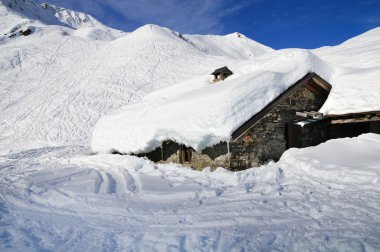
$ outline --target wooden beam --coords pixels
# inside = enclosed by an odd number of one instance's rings
[[[314,111],[306,112],[308,111],[301,112],[297,111],[296,114],[296,116],[298,116],[306,118],[310,117],[313,118],[321,118],[323,115],[323,113],[318,112]]]
[[[317,75],[313,77],[314,82],[317,84],[318,84],[318,86],[324,90],[325,90],[325,92],[329,93],[332,87],[331,84],[326,81],[319,76]]]
[[[297,116],[298,116],[306,118],[308,117],[308,114],[305,112],[298,112],[297,110],[296,115]]]
[[[380,111],[370,111],[366,112],[352,113],[337,115],[327,115],[326,117],[330,119],[332,124],[346,123],[365,122],[376,121],[380,121]]]
[[[318,112],[314,111],[310,111],[312,112],[308,112],[309,115],[314,118],[319,118],[323,116],[323,113]]]
[[[331,122],[332,124],[336,124],[351,123],[367,122],[376,121],[380,121],[380,117],[378,120],[374,120],[370,118],[365,118],[366,117],[362,118],[354,118],[338,119],[332,119]]]
[[[328,91],[326,94],[326,91],[314,83],[310,83],[310,82],[304,86],[313,93],[320,97],[323,97],[328,96]]]

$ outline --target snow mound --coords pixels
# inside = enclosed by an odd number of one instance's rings
[[[376,28],[349,40],[335,47],[324,47],[312,51],[328,63],[336,67],[336,72],[331,81],[333,88],[328,98],[321,111],[326,114],[342,114],[367,111],[380,111],[380,28]]]
[[[265,54],[242,66],[230,66],[234,74],[222,82],[215,84],[211,82],[207,75],[191,81],[187,81],[168,88],[160,90],[145,97],[142,102],[129,106],[124,107],[117,111],[100,119],[93,130],[91,146],[95,152],[108,153],[115,151],[123,153],[138,153],[150,151],[161,145],[164,140],[172,140],[192,147],[197,151],[229,139],[233,131],[262,109],[297,81],[303,77],[309,72],[315,72],[329,80],[332,68],[307,50],[290,49]]]

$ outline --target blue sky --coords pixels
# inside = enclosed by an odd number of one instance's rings
[[[380,0],[249,0],[47,0],[52,4],[88,13],[92,15],[105,24],[114,28],[131,31],[147,23],[152,23],[172,29],[185,34],[226,34],[238,31],[259,42],[276,49],[293,47],[306,48],[315,48],[327,45],[336,45],[352,37],[374,28],[380,26]]]

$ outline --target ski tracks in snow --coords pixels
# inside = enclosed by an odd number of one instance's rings
[[[368,164],[366,172],[359,173],[359,169],[336,166],[332,169],[312,158],[288,157],[277,163],[269,163],[267,166],[236,173],[221,169],[199,172],[177,165],[158,165],[141,158],[117,155],[88,155],[85,149],[73,146],[37,149],[0,157],[0,216],[0,245],[8,244],[21,250],[46,249],[62,251],[67,250],[123,250],[168,251],[172,250],[195,251],[218,251],[307,250],[327,250],[338,247],[351,251],[363,248],[375,250],[379,248],[378,238],[380,234],[377,221],[380,211],[380,191],[370,183],[377,183],[374,177],[379,177],[378,163]]]
[[[149,80],[150,85],[150,89],[153,90],[156,88],[155,85],[154,75],[157,69],[161,62],[160,55],[160,53],[158,52],[156,44],[157,44],[155,37],[154,27],[152,26],[150,27],[152,36],[153,49],[156,57],[156,62],[153,67],[150,71],[150,82]]]
[[[227,174],[220,173],[220,178],[212,179],[212,173],[205,177],[197,172],[190,170],[185,171],[185,177],[181,176],[180,167],[160,166],[153,165],[148,161],[133,157],[113,155],[63,158],[71,153],[82,149],[69,147],[71,148],[44,148],[3,157],[1,169],[2,173],[0,190],[5,194],[4,205],[11,205],[15,209],[11,214],[4,210],[6,216],[20,222],[20,227],[5,227],[11,240],[18,236],[33,249],[40,249],[52,246],[60,250],[80,248],[94,240],[88,237],[94,235],[107,246],[128,247],[140,246],[140,242],[148,248],[160,247],[165,250],[183,248],[188,251],[190,244],[199,243],[199,246],[208,246],[214,250],[224,249],[224,245],[220,243],[225,239],[231,240],[225,234],[233,226],[252,223],[250,211],[254,210],[254,199],[236,199],[236,194],[231,191],[232,185],[236,184],[236,179],[223,182]],[[236,235],[244,231],[235,229]],[[227,245],[232,249],[238,244]],[[73,230],[68,229],[70,225],[75,226]],[[108,233],[107,228],[114,231]]]
[[[141,183],[138,177],[132,172],[134,171],[129,171],[120,167],[112,167],[112,169],[106,169],[100,168],[97,170],[98,176],[97,180],[96,180],[94,193],[100,193],[125,195],[139,193],[141,190]]]

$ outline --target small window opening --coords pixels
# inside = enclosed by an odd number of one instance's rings
[[[181,145],[181,163],[190,163],[192,160],[192,148],[190,147],[186,147],[185,145]]]

